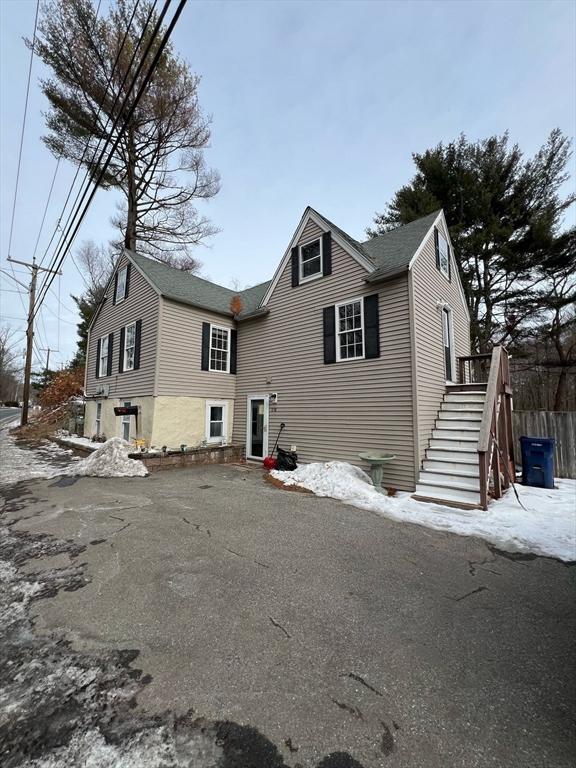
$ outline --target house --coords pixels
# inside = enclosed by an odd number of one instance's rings
[[[239,293],[129,251],[122,255],[89,330],[86,384],[86,432],[145,439],[150,445],[174,447],[224,441],[244,443],[248,460],[261,461],[271,449],[280,424],[285,423],[281,444],[295,447],[302,462],[338,459],[361,465],[358,454],[367,449],[390,451],[397,457],[384,468],[384,485],[433,497],[477,505],[479,488],[476,445],[485,392],[465,392],[458,384],[457,359],[470,357],[469,314],[442,210],[365,242],[358,242],[311,207],[307,207],[271,280]],[[138,416],[114,416],[114,406],[138,406]],[[452,459],[463,467],[454,480]]]

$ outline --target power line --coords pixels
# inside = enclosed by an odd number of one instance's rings
[[[60,229],[61,235],[56,247],[58,251],[63,237],[63,230],[59,228],[61,222],[75,185],[85,157],[90,145],[90,139],[88,139],[85,145],[79,161],[61,212],[60,216],[57,221],[56,227],[44,252],[40,264],[44,262],[55,236]],[[127,28],[120,46],[105,87],[101,102],[95,116],[95,124],[100,113],[122,52],[125,44],[140,1],[141,0],[137,0],[133,9]],[[125,75],[129,72],[142,39],[143,34],[137,42]],[[72,210],[77,204],[83,184],[88,176],[90,171],[87,169],[85,175],[72,206]],[[153,11],[156,5],[156,0],[155,0],[150,11],[143,30],[144,33],[147,27]],[[124,80],[113,103],[112,110],[115,108],[119,94],[126,80],[126,75]],[[100,139],[94,151],[91,163],[99,150],[102,139]],[[68,225],[72,211],[69,214],[65,227]],[[104,129],[108,126],[109,118],[108,116]]]
[[[36,254],[45,221],[53,190],[56,178],[60,163],[61,157],[62,156],[58,157],[55,169],[50,187],[39,230],[34,249],[33,254],[33,261],[35,258]]]
[[[82,210],[70,236],[71,224],[65,236],[70,239],[60,256],[57,252],[51,264],[51,270],[57,262],[56,270],[59,270],[74,239],[110,163],[115,151],[127,128],[128,123],[144,93],[156,68],[187,0],[180,0],[176,11],[158,47],[151,63],[121,128],[95,182],[92,190]],[[132,81],[118,115],[110,131],[114,131],[128,99],[160,28],[164,16],[171,1],[167,0],[157,22],[144,54]],[[41,294],[37,302],[37,307],[43,300],[55,276],[51,275],[45,281],[41,289]],[[96,164],[98,168],[102,161],[106,147],[105,145]],[[82,203],[88,191],[86,188],[80,203]],[[106,144],[110,141],[108,137]]]

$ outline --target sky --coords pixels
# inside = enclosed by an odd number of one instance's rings
[[[174,46],[201,78],[199,101],[204,112],[212,116],[212,136],[205,160],[221,174],[222,186],[217,197],[198,206],[221,231],[195,253],[202,263],[202,275],[223,285],[251,285],[272,277],[306,206],[311,205],[354,237],[362,240],[375,212],[383,210],[397,189],[413,178],[412,154],[456,138],[462,132],[473,140],[506,131],[528,156],[537,151],[555,126],[573,138],[576,133],[576,3],[571,0],[455,1],[311,1],[188,1],[173,35]],[[47,74],[39,61],[34,59],[11,251],[11,257],[29,262],[36,248],[37,259],[45,252],[75,171],[67,162],[60,163],[43,230],[39,229],[57,162],[42,143],[45,103],[37,79]],[[0,267],[5,270],[29,59],[22,37],[32,34],[36,0],[0,0],[1,67],[0,72]],[[74,304],[69,295],[83,292],[82,276],[68,257],[37,322],[35,368],[45,365],[45,348],[52,348],[51,368],[71,359],[76,345]],[[114,234],[110,223],[118,198],[115,192],[99,191],[74,244],[91,239],[104,245]],[[0,322],[11,326],[16,351],[23,347],[26,296],[12,292],[19,287],[1,273]],[[29,275],[19,267],[16,277],[26,283]]]

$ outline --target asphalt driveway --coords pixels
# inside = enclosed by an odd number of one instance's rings
[[[277,489],[263,482],[261,471],[232,465],[160,473],[144,479],[66,479],[22,483],[11,494],[2,521],[19,520],[11,530],[69,539],[86,548],[74,562],[85,563],[86,586],[32,603],[37,634],[63,633],[77,650],[135,649],[147,682],[137,697],[138,709],[150,713],[194,711],[197,717],[249,725],[275,745],[287,765],[309,768],[334,753],[351,756],[343,765],[442,768],[571,767],[576,754],[573,729],[575,682],[573,640],[576,635],[574,569],[549,559],[499,554],[483,542],[397,523],[331,500]],[[68,553],[25,563],[27,570],[70,565]]]

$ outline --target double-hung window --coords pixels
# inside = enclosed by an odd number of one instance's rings
[[[442,233],[438,229],[437,233],[438,243],[438,266],[441,272],[448,278],[450,277],[449,260],[449,248],[447,240]]]
[[[130,429],[131,415],[123,415],[121,423],[122,425],[122,438],[129,443],[130,439]],[[131,407],[131,401],[122,402],[124,407]]]
[[[115,295],[114,299],[114,303],[116,304],[124,300],[126,296],[127,279],[127,275],[128,267],[126,266],[118,271],[117,276]]]
[[[99,377],[107,376],[108,372],[109,343],[109,335],[100,338],[100,352],[98,369],[98,373]]]
[[[209,368],[210,371],[230,372],[230,329],[211,325],[210,330]]]
[[[355,359],[359,359],[364,357],[364,333],[363,310],[363,299],[360,298],[351,302],[335,305],[336,319],[336,332],[337,336],[336,351],[337,361]]]
[[[206,404],[206,438],[208,443],[221,443],[227,440],[227,405],[226,401],[208,401]]]
[[[97,402],[96,406],[95,429],[95,433],[98,437],[101,433],[101,424],[102,406],[102,402]]]
[[[299,277],[301,282],[315,278],[323,274],[322,259],[322,239],[320,238],[299,247],[299,268],[300,272]]]
[[[136,323],[125,326],[123,359],[123,371],[130,371],[134,369],[136,335]]]

